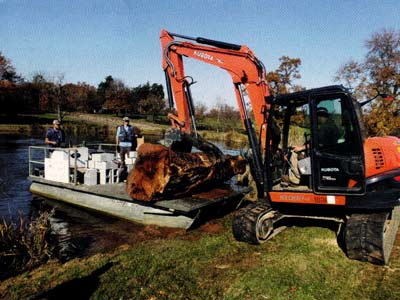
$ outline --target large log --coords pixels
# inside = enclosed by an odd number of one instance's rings
[[[200,190],[202,191],[222,183],[228,180],[233,176],[245,172],[246,166],[246,160],[240,156],[233,156],[225,155],[218,157],[209,153],[191,153],[175,152],[163,145],[146,143],[139,147],[135,166],[128,175],[127,184],[127,191],[131,198],[137,200],[148,201],[164,199],[171,199],[188,195]]]

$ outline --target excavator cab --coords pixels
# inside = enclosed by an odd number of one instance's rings
[[[365,178],[363,146],[363,140],[353,101],[347,90],[340,86],[326,87],[277,96],[273,101],[270,109],[268,129],[272,127],[273,123],[279,123],[281,130],[281,137],[280,142],[275,151],[266,151],[266,158],[267,166],[274,166],[266,169],[267,191],[278,192],[286,191],[333,195],[361,195],[365,193]],[[267,145],[273,145],[273,134],[267,134]],[[294,148],[303,150],[295,152]]]
[[[400,141],[395,137],[365,139],[359,104],[343,86],[328,86],[289,94],[281,95],[268,99],[271,105],[268,114],[268,127],[265,144],[270,146],[264,153],[265,201],[252,204],[241,209],[235,217],[232,224],[233,234],[237,240],[255,244],[260,244],[268,240],[284,229],[281,220],[289,218],[305,218],[331,220],[342,224],[340,236],[348,258],[380,264],[387,264],[400,222],[399,190],[393,179],[399,172],[395,167],[398,161],[392,163],[388,161],[397,155],[394,150]],[[281,130],[281,138],[277,139],[272,129],[277,125]],[[274,141],[279,141],[278,145],[274,145]],[[392,155],[384,156],[385,152]]]

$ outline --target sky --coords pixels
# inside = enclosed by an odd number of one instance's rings
[[[302,77],[294,83],[310,88],[334,84],[334,77],[339,67],[351,59],[362,60],[366,53],[365,42],[371,35],[384,29],[400,30],[400,2],[393,0],[366,1],[358,0],[335,1],[289,0],[265,1],[251,0],[189,0],[184,1],[122,0],[48,0],[0,0],[0,52],[11,61],[18,74],[30,81],[35,73],[41,73],[54,80],[61,78],[64,83],[84,82],[96,86],[109,75],[124,82],[129,88],[148,83],[166,84],[161,66],[161,49],[159,37],[161,29],[188,36],[208,38],[248,46],[264,64],[267,72],[275,70],[279,65],[279,58],[284,55],[301,59],[300,73]],[[192,76],[197,83],[191,87],[194,101],[212,107],[218,104],[237,105],[230,78],[225,71],[209,65],[189,59],[184,61],[186,74]]]

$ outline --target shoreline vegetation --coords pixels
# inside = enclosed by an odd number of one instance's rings
[[[23,118],[27,118],[32,122],[29,124],[19,122],[19,124],[13,123],[2,123],[0,119],[0,134],[7,135],[7,134],[29,136],[42,133],[44,135],[46,131],[51,125],[53,119],[58,117],[54,114],[38,115],[32,115],[25,114],[21,115],[18,115],[16,119],[21,121]],[[106,127],[112,136],[114,134],[117,126],[121,124],[121,117],[101,114],[75,113],[69,113],[64,116],[63,121],[65,124],[69,123],[78,125],[83,123],[90,126],[91,125],[101,128]],[[236,144],[244,144],[248,141],[246,135],[235,130],[224,131],[202,130],[198,131],[203,138],[215,141],[227,141]],[[141,134],[145,136],[147,135],[162,136],[169,127],[171,126],[162,124],[158,124],[142,119],[132,119],[131,123],[135,126],[140,129]]]
[[[51,258],[56,256],[54,251],[55,247],[51,241],[52,239],[50,235],[51,230],[50,219],[54,214],[54,210],[49,212],[45,211],[39,212],[38,216],[30,218],[20,214],[17,220],[7,220],[4,216],[0,222],[0,280],[29,270],[41,265]]]
[[[8,300],[39,299],[76,299],[203,300],[223,299],[238,300],[291,299],[295,300],[312,299],[364,299],[369,300],[400,299],[400,234],[397,235],[390,262],[387,266],[378,266],[348,259],[338,243],[338,224],[328,221],[309,220],[305,225],[304,220],[292,220],[287,229],[266,243],[257,246],[239,242],[234,239],[231,228],[234,211],[187,231],[137,225],[141,230],[135,232],[136,239],[123,241],[114,250],[83,257],[78,257],[65,262],[52,258],[40,265],[33,265],[26,271],[0,280],[0,299]],[[120,118],[116,117],[80,114],[67,114],[63,121],[68,122],[84,121],[99,126],[116,127],[120,122]],[[147,121],[133,120],[133,124],[141,128],[143,136],[152,133],[162,134],[169,126],[165,125],[155,125]],[[12,134],[29,133],[32,125],[20,124],[0,124],[0,134]],[[218,134],[220,138],[246,141],[246,137],[238,133],[218,133],[201,132],[204,138],[218,140],[212,134]],[[48,115],[38,123],[38,131],[46,129],[55,115]],[[39,226],[39,237],[44,236],[47,231]],[[37,253],[47,259],[48,250]]]

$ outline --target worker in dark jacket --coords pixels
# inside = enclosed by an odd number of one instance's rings
[[[52,148],[60,147],[64,146],[65,142],[65,134],[62,128],[61,127],[61,122],[58,120],[54,120],[53,123],[53,127],[49,128],[46,134],[45,140],[45,144]]]
[[[135,151],[137,146],[137,137],[135,133],[134,127],[129,124],[129,118],[124,116],[123,120],[124,124],[118,127],[116,135],[116,144],[119,145],[120,149],[121,166],[125,168],[125,155],[129,156],[129,152],[132,151],[130,150]]]

